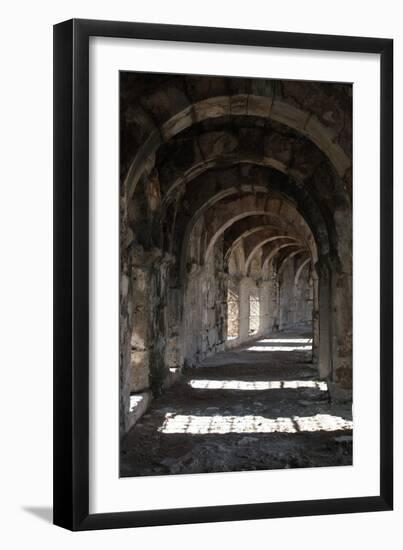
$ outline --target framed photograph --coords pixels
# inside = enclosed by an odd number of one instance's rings
[[[393,172],[393,40],[384,39],[72,19],[54,26],[54,524],[73,530],[80,530],[391,510],[393,505]]]

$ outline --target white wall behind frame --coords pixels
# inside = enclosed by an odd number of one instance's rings
[[[90,472],[90,510],[94,512],[129,511],[133,509],[133,494],[136,494],[135,509],[150,509],[278,501],[370,496],[379,493],[379,329],[373,320],[379,317],[379,56],[375,55],[224,46],[107,38],[92,38],[90,42],[90,185],[93,210],[90,245],[94,252],[91,276],[93,294],[90,309],[92,333],[90,351]],[[354,465],[350,467],[299,469],[291,471],[263,471],[200,475],[118,478],[118,315],[119,308],[118,293],[118,172],[118,74],[119,70],[129,70],[176,73],[212,74],[354,82],[353,139],[353,165],[354,327],[353,337],[354,415]],[[371,310],[368,316],[368,296],[371,296]]]

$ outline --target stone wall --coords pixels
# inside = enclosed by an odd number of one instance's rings
[[[227,331],[227,277],[223,270],[222,251],[222,244],[218,242],[213,254],[209,257],[204,265],[192,264],[192,271],[187,274],[186,281],[184,305],[185,316],[183,326],[184,367],[195,367],[206,357],[224,349]]]
[[[304,327],[312,327],[313,317],[313,284],[309,277],[309,270],[306,268],[299,278],[298,283],[295,283],[296,273],[298,266],[297,262],[291,260],[285,267],[279,285],[279,309],[280,313],[279,324],[279,329],[284,330],[292,328]]]
[[[313,354],[320,376],[327,379],[334,395],[350,395],[352,382],[352,199],[351,186],[352,86],[341,84],[200,76],[121,73],[120,139],[121,147],[120,257],[120,406],[121,434],[126,432],[151,400],[171,384],[184,365],[194,367],[207,356],[258,336],[303,325],[312,326],[314,338]],[[238,338],[228,340],[228,288],[238,297]],[[250,296],[259,302],[259,333],[249,334]]]
[[[232,253],[239,261],[231,257],[228,262],[229,270],[228,283],[234,295],[238,296],[238,316],[239,330],[236,338],[227,339],[226,347],[230,348],[241,344],[257,337],[272,334],[279,330],[306,329],[313,331],[314,305],[314,289],[311,274],[310,259],[302,255],[303,261],[297,255],[289,260],[283,267],[279,278],[277,268],[272,262],[264,269],[262,263],[262,253],[255,257],[248,276],[243,275],[244,265],[238,259],[246,256],[238,250],[244,246],[242,241]],[[257,334],[250,334],[250,297],[259,297],[259,329]]]

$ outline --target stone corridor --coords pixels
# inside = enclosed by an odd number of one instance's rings
[[[317,368],[312,362],[312,334],[306,331],[285,331],[265,337],[261,336],[243,345],[211,356],[203,361],[198,368],[183,369],[181,380],[168,389],[163,395],[153,400],[148,410],[123,438],[121,446],[121,477],[134,476],[254,470],[303,467],[352,465],[352,427],[351,404],[331,403],[326,382],[318,379]]]
[[[119,428],[121,448],[120,469],[123,476],[252,469],[321,466],[351,463],[351,413],[353,392],[352,335],[352,85],[341,83],[198,75],[121,72],[119,78],[120,102],[120,171]]]

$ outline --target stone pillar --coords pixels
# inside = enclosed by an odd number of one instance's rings
[[[332,372],[331,351],[331,313],[330,309],[331,305],[330,300],[330,289],[331,285],[330,276],[330,270],[327,259],[318,260],[317,268],[319,273],[318,295],[319,309],[319,375],[323,378],[331,377]]]
[[[249,280],[246,276],[240,280],[239,285],[239,341],[242,342],[248,339],[249,335],[249,303],[250,287]]]
[[[267,334],[271,329],[271,318],[270,314],[271,304],[271,281],[261,281],[259,289],[260,309],[260,315],[259,334]]]
[[[351,400],[352,394],[352,269],[352,228],[351,209],[349,205],[343,205],[334,214],[337,235],[338,253],[332,264],[331,293],[332,337],[332,377],[333,387],[331,391],[334,399]]]
[[[341,272],[341,267],[335,262],[331,262],[329,258],[323,258],[317,263],[319,278],[319,373],[321,377],[327,378],[332,399],[350,399],[352,386],[352,282],[351,273]]]
[[[334,398],[339,399],[350,398],[352,387],[352,278],[350,274],[335,271],[332,275],[332,311],[333,323],[332,346],[332,365],[333,367],[332,378],[334,385]]]
[[[131,341],[132,323],[133,305],[131,297],[132,295],[130,272],[127,261],[123,263],[120,287],[120,362],[120,405],[120,435],[123,436],[129,428],[130,393],[131,391]]]
[[[276,272],[273,274],[272,283],[271,306],[272,307],[271,318],[271,328],[272,332],[278,332],[280,324],[280,290]]]
[[[312,320],[313,341],[312,346],[312,362],[316,364],[319,358],[319,286],[318,277],[314,269],[312,273],[313,289],[313,297]]]
[[[287,324],[286,322],[287,316],[287,311],[286,309],[288,305],[288,300],[285,299],[285,285],[284,278],[278,282],[278,302],[277,300],[278,308],[278,320],[279,330],[281,331],[285,329]]]
[[[150,271],[145,268],[137,267],[133,269],[132,292],[134,306],[133,309],[133,328],[131,340],[130,390],[133,392],[141,391],[149,387],[149,351],[148,346],[150,323],[150,309],[149,296],[150,294],[148,286],[150,279]]]
[[[156,395],[160,393],[168,370],[165,364],[165,357],[167,337],[166,317],[167,309],[166,297],[167,293],[167,275],[170,258],[163,256],[161,250],[156,248],[146,251],[139,248],[132,253],[132,293],[133,317],[131,343],[131,392],[137,392],[149,389]]]
[[[292,298],[290,301],[290,310],[291,326],[296,326],[300,324],[302,317],[303,319],[304,298],[303,294],[304,290],[302,287],[301,281],[297,284],[294,283],[290,292]]]
[[[167,293],[166,313],[168,328],[167,340],[165,352],[165,364],[170,368],[176,368],[181,369],[183,366],[184,349],[181,340],[181,327],[180,310],[182,302],[181,288],[170,287]]]

